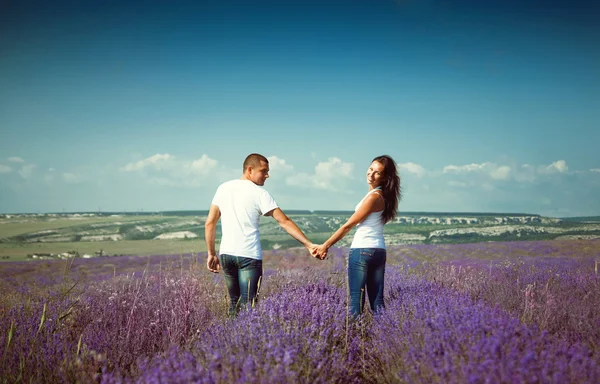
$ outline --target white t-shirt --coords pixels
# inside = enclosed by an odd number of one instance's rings
[[[222,236],[218,254],[225,254],[262,260],[262,250],[260,242],[259,225],[260,217],[278,207],[271,195],[264,189],[249,180],[239,180],[227,181],[219,186],[211,203],[219,207],[221,215]]]
[[[357,229],[354,236],[353,241],[351,244],[351,248],[386,248],[383,233],[384,224],[382,218],[383,210],[378,212],[371,212],[361,223],[357,224]],[[377,190],[375,189],[369,192],[356,206],[355,211],[357,211],[369,194],[373,193]]]

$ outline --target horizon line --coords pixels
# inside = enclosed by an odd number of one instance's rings
[[[94,211],[64,211],[60,212],[56,211],[42,212],[0,212],[0,215],[73,215],[78,214],[111,215],[117,214],[136,215],[159,215],[179,213],[187,213],[187,215],[194,213],[202,214],[204,215],[208,214],[208,210],[195,210],[191,209],[183,210],[142,210],[119,210],[115,211],[111,210],[105,211],[100,210]],[[529,213],[472,211],[470,212],[460,211],[398,211],[397,216],[416,215],[464,215],[487,216],[525,216],[548,217],[555,217],[553,216],[543,216],[539,214]],[[351,214],[355,211],[349,210],[330,210],[322,209],[318,210],[300,209],[288,209],[283,212],[290,214],[327,214],[332,213]],[[569,216],[572,217],[596,217],[594,215],[590,216]]]

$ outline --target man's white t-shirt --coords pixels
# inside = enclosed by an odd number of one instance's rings
[[[227,181],[219,186],[211,203],[218,206],[221,213],[221,220],[222,236],[218,254],[225,254],[262,260],[262,250],[260,242],[259,225],[260,217],[278,207],[271,195],[264,189],[249,180],[239,180]]]

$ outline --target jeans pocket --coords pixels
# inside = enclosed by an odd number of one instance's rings
[[[362,249],[358,248],[351,248],[349,254],[349,260],[360,260],[360,259],[362,255]]]
[[[359,248],[360,256],[366,256],[371,257],[374,255],[375,251],[375,249],[371,248]]]
[[[244,257],[238,257],[239,268],[242,270],[247,270],[262,269],[262,260]]]

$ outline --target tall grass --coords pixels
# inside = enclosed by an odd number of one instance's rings
[[[228,318],[228,300],[222,276],[209,273],[204,266],[205,255],[183,255],[156,257],[93,259],[44,264],[43,273],[31,270],[35,263],[13,265],[0,271],[3,278],[0,288],[6,293],[0,301],[0,330],[5,341],[0,360],[1,382],[107,382],[253,383],[264,382],[316,383],[419,383],[508,382],[575,383],[600,381],[599,289],[597,267],[600,256],[600,243],[591,241],[564,245],[550,242],[475,245],[411,246],[389,247],[386,277],[386,311],[376,317],[368,312],[357,321],[349,319],[345,266],[346,249],[332,249],[330,258],[323,262],[312,259],[302,250],[280,250],[266,254],[259,301],[233,318]]]

